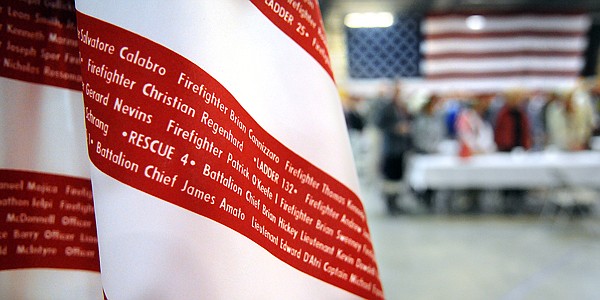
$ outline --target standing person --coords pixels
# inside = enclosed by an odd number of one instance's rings
[[[391,100],[395,90],[395,83],[386,81],[380,85],[376,94],[363,101],[364,106],[362,108],[365,124],[363,130],[365,167],[364,171],[364,175],[361,179],[366,188],[373,188],[378,189],[379,185],[382,181],[382,175],[380,169],[382,156],[383,142],[383,134],[378,124],[381,113]]]
[[[444,116],[440,114],[438,107],[440,100],[439,96],[435,95],[428,95],[426,100],[414,119],[412,127],[412,135],[415,151],[419,153],[436,153],[440,144],[446,135],[447,131]]]
[[[446,125],[444,117],[438,110],[438,105],[440,98],[436,95],[427,95],[424,103],[420,110],[415,117],[412,127],[412,138],[415,151],[421,154],[428,154],[437,153],[440,145],[447,133]],[[433,207],[433,199],[435,195],[435,191],[431,189],[426,189],[426,190],[418,193],[417,195],[419,199],[428,210],[431,211]]]
[[[496,147],[494,141],[492,125],[484,118],[487,112],[491,99],[489,96],[479,96],[476,100],[469,101],[464,109],[458,115],[456,127],[459,146],[459,155],[464,158],[474,155],[489,153],[495,151]],[[466,210],[470,213],[479,213],[481,210],[479,199],[481,191],[477,189],[471,189],[466,191],[469,203]]]
[[[564,151],[574,151],[583,150],[589,148],[589,143],[595,124],[594,116],[588,98],[573,92],[569,92],[563,101],[556,101],[548,106],[546,117],[548,131],[549,143]]]
[[[466,103],[466,107],[461,110],[456,121],[457,138],[459,143],[460,155],[466,157],[473,155],[494,152],[496,149],[492,125],[484,118],[490,103],[490,98],[485,96],[481,96]]]
[[[598,124],[598,120],[600,120],[600,77],[589,90],[589,96],[591,108],[594,118],[595,122],[592,134],[594,136],[600,136],[600,124]]]
[[[381,129],[383,137],[383,141],[381,167],[381,172],[384,180],[383,191],[386,203],[388,213],[394,215],[404,212],[397,204],[397,199],[400,193],[401,185],[404,175],[404,168],[405,158],[412,146],[410,130],[410,116],[403,98],[400,84],[397,84],[394,94],[390,102],[383,106],[377,119],[377,125]]]
[[[499,151],[504,152],[509,152],[518,147],[528,150],[532,147],[532,139],[530,122],[527,114],[524,110],[522,105],[524,102],[523,92],[519,91],[511,91],[506,94],[506,101],[499,111],[495,122],[494,133],[495,142]]]
[[[518,90],[514,90],[506,93],[506,101],[499,112],[496,120],[494,132],[495,141],[499,151],[504,152],[509,152],[515,149],[520,149],[529,150],[532,146],[532,136],[530,123],[528,115],[523,108],[523,104],[525,100],[523,92]],[[524,205],[526,190],[520,189],[503,189],[502,196],[504,213],[513,214],[521,211]]]
[[[358,106],[362,100],[358,95],[351,94],[343,98],[343,108],[346,124],[349,131],[353,131],[360,132],[362,131],[365,125],[364,117],[361,114],[358,109]]]
[[[364,176],[365,166],[363,131],[366,122],[358,107],[363,100],[360,96],[353,94],[344,94],[342,97],[343,110],[353,155],[355,166],[359,175],[359,179]]]

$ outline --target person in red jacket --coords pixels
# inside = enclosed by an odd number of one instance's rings
[[[494,129],[494,138],[498,150],[504,152],[509,152],[518,147],[527,150],[532,147],[532,137],[530,123],[528,116],[523,108],[523,104],[525,100],[525,94],[519,91],[511,91],[506,94],[506,103],[498,112]]]
[[[532,146],[532,136],[530,124],[527,114],[523,107],[526,100],[525,95],[522,91],[514,90],[505,94],[505,104],[498,112],[494,129],[494,137],[498,151],[505,152],[509,152],[519,148],[525,150],[529,150]],[[513,214],[521,212],[524,206],[526,190],[520,189],[507,189],[502,191],[503,201],[503,209],[505,214]]]

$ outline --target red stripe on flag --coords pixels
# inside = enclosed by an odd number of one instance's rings
[[[578,72],[570,71],[553,70],[549,71],[525,70],[520,71],[501,71],[491,72],[487,71],[471,72],[454,72],[438,73],[427,76],[427,79],[449,79],[454,78],[475,79],[480,78],[503,77],[541,77],[539,76],[548,77],[563,77],[570,78],[578,76]]]
[[[516,31],[508,31],[486,32],[456,32],[436,33],[428,34],[425,38],[425,40],[452,39],[471,39],[494,38],[503,38],[508,37],[512,38],[517,37],[540,38],[549,37],[567,37],[571,38],[584,36],[586,33],[579,31],[556,31],[550,30],[546,31],[534,30],[520,30]]]
[[[424,56],[425,60],[448,59],[455,59],[457,58],[462,59],[475,58],[479,59],[484,58],[502,58],[525,57],[561,57],[566,58],[581,57],[581,51],[545,51],[523,50],[517,51],[495,52],[468,52],[470,53],[462,52],[450,52],[426,54]]]

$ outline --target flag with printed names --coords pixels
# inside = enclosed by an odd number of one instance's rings
[[[574,85],[585,64],[584,54],[588,43],[586,34],[590,24],[590,18],[585,14],[562,14],[517,13],[513,14],[494,14],[479,16],[469,19],[469,14],[429,14],[423,21],[421,28],[424,39],[421,45],[422,56],[421,71],[428,85],[437,90],[465,90],[496,91],[515,88],[550,89],[564,88]]]

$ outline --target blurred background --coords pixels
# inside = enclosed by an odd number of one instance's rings
[[[600,83],[598,79],[600,35],[600,0],[555,0],[320,0],[334,73],[344,105],[350,139],[362,188],[361,197],[366,208],[384,290],[388,299],[600,299]]]

